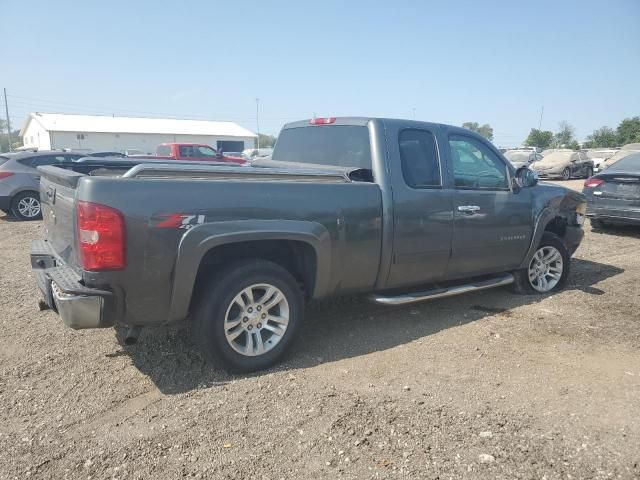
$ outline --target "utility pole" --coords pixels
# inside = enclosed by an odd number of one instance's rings
[[[259,118],[259,98],[256,98],[256,116],[257,136],[258,134],[257,141],[257,147],[259,150],[260,146],[260,137]]]
[[[4,93],[5,113],[6,115],[7,129],[9,148],[10,153],[12,151],[11,130],[11,129],[8,106],[7,101],[7,97],[6,88],[3,88]]]
[[[542,106],[541,111],[539,122],[539,130],[541,130],[541,125],[543,117],[544,110],[544,106]]]

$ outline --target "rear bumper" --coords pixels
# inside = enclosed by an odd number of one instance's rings
[[[31,258],[32,269],[39,289],[46,304],[60,315],[65,325],[74,329],[100,328],[112,326],[115,322],[113,313],[114,298],[112,292],[85,287],[81,282],[81,277],[55,254],[48,242],[39,240],[32,243]]]
[[[586,215],[590,218],[599,219],[612,222],[629,224],[640,225],[640,209],[626,209],[604,208],[595,208],[588,204]]]

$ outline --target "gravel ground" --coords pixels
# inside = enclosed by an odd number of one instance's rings
[[[395,478],[581,478],[640,478],[640,229],[622,228],[600,233],[586,226],[586,238],[574,258],[568,289],[552,296],[516,296],[504,288],[390,310],[352,298],[315,305],[309,310],[305,331],[289,359],[276,369],[250,376],[230,376],[205,363],[193,347],[188,329],[145,331],[135,347],[122,346],[123,332],[114,330],[74,331],[64,327],[55,313],[37,311],[37,296],[28,260],[30,241],[43,235],[40,223],[19,223],[0,217],[0,478],[172,478],[185,477],[230,479]],[[565,182],[578,189],[582,182]]]

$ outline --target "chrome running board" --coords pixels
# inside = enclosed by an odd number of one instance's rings
[[[454,286],[446,288],[440,288],[423,292],[408,293],[395,296],[386,296],[382,294],[372,294],[367,297],[374,303],[391,306],[394,305],[401,305],[413,303],[440,298],[448,297],[481,290],[512,284],[515,280],[513,274],[505,274],[500,276],[477,282]]]

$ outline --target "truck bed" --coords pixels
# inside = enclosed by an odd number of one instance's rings
[[[118,301],[127,302],[126,314],[120,321],[131,324],[162,323],[177,319],[187,312],[177,313],[172,306],[179,257],[188,256],[198,245],[187,248],[188,239],[205,230],[219,236],[232,224],[236,228],[266,228],[278,229],[282,222],[297,222],[312,225],[329,248],[326,283],[316,292],[319,297],[336,292],[363,291],[373,288],[378,274],[378,263],[370,261],[379,257],[381,248],[382,206],[380,189],[375,183],[352,180],[363,176],[359,169],[346,168],[248,167],[154,163],[143,163],[127,168],[126,160],[71,166],[65,169],[49,166],[41,168],[41,196],[47,243],[63,263],[75,271],[83,285],[94,288],[110,288]],[[79,200],[105,205],[121,212],[125,222],[127,251],[136,254],[127,256],[125,269],[121,271],[91,272],[82,270],[77,258],[75,216],[75,205]],[[118,298],[118,292],[126,292],[127,298]],[[180,223],[171,222],[178,217]]]

